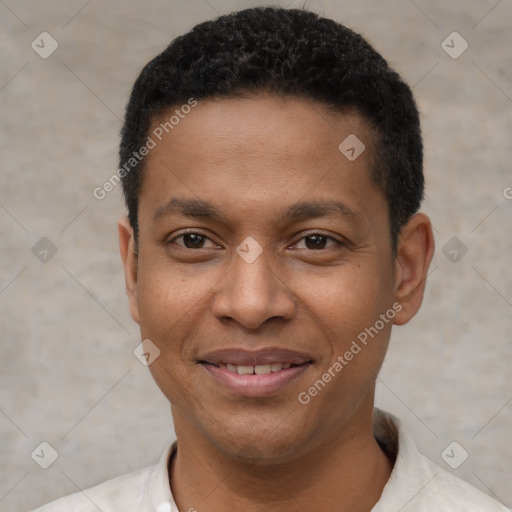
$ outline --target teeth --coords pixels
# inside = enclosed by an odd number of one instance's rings
[[[254,373],[258,375],[263,374],[267,374],[271,373],[271,366],[268,364],[264,364],[266,365],[258,365],[254,367]]]
[[[287,369],[291,367],[291,363],[279,363],[265,364],[253,366],[236,365],[232,364],[226,364],[220,363],[218,367],[225,368],[231,372],[240,374],[241,375],[247,375],[254,374],[259,375],[268,374],[272,372],[276,372]]]

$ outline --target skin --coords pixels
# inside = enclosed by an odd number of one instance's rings
[[[150,339],[162,353],[149,367],[153,377],[170,402],[179,446],[169,479],[179,510],[226,511],[234,502],[247,511],[289,511],[318,510],[370,511],[378,500],[393,468],[373,437],[372,416],[376,378],[388,346],[392,324],[403,325],[419,310],[434,244],[430,221],[423,213],[415,214],[401,232],[396,256],[392,253],[386,197],[370,178],[372,159],[372,130],[362,117],[354,113],[334,114],[318,103],[263,95],[252,98],[202,100],[148,155],[139,205],[138,256],[134,255],[135,242],[132,229],[126,217],[119,222],[120,245],[132,318],[140,325],[142,339]],[[280,347],[307,353],[314,362],[293,381],[269,397],[236,396],[213,378],[198,361],[209,350],[228,348]],[[403,308],[306,406],[296,399],[326,372],[365,328],[372,326],[396,302]],[[285,219],[284,213],[297,202],[342,202],[354,215],[334,213]],[[215,208],[220,217],[182,215],[165,207],[172,198],[205,201]],[[366,144],[366,150],[351,163],[337,147],[352,132]],[[250,235],[262,246],[262,254],[249,264],[235,250]],[[187,230],[207,237],[180,237]],[[155,126],[169,116],[153,120]]]

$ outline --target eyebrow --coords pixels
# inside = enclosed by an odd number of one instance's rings
[[[158,208],[155,212],[153,218],[156,221],[164,217],[174,215],[179,215],[196,218],[208,218],[214,220],[220,220],[222,216],[214,206],[207,202],[199,199],[182,199],[172,198],[168,203]]]
[[[337,216],[344,218],[348,218],[352,220],[357,220],[359,216],[355,211],[344,204],[342,202],[329,200],[307,201],[299,202],[290,207],[279,219],[282,221],[292,220],[297,221],[320,217]]]
[[[278,221],[282,222],[291,221],[300,221],[314,218],[339,216],[351,220],[358,220],[359,214],[341,202],[330,200],[319,200],[317,201],[302,201],[293,205],[284,212],[278,217]],[[179,215],[187,217],[208,219],[216,221],[226,221],[225,216],[218,211],[213,205],[205,201],[198,199],[186,199],[172,198],[168,203],[157,208],[153,217],[154,221],[157,221],[164,217],[175,215]]]

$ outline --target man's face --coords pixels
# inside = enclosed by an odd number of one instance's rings
[[[208,441],[228,455],[253,460],[284,460],[358,428],[358,419],[372,409],[375,379],[386,352],[392,321],[376,323],[396,302],[396,262],[392,253],[387,206],[384,194],[370,179],[372,140],[368,125],[357,114],[330,114],[320,105],[299,99],[258,98],[206,100],[199,103],[148,155],[139,206],[139,250],[137,277],[131,296],[132,314],[141,327],[142,338],[151,340],[162,353],[150,366],[153,377],[171,403],[177,434],[191,436],[199,443]],[[353,162],[350,148],[343,154],[337,146],[353,133],[367,147]],[[331,379],[316,392],[307,392],[331,368]],[[373,327],[365,346],[357,336]],[[155,120],[153,128],[171,116],[171,112]],[[343,356],[352,346],[353,359]],[[343,368],[335,365],[343,357]]]

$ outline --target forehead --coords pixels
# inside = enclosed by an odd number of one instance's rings
[[[373,153],[375,131],[369,122],[354,109],[347,108],[344,112],[329,110],[325,104],[297,97],[283,97],[266,94],[261,94],[257,96],[244,98],[209,98],[195,102],[196,106],[192,108],[186,103],[165,110],[153,119],[150,131],[158,143],[185,150],[195,146],[194,159],[202,156],[201,147],[205,145],[217,146],[224,145],[233,150],[243,148],[245,156],[249,159],[251,155],[263,151],[267,157],[276,157],[290,161],[294,157],[317,157],[323,159],[338,148],[339,144],[349,135],[357,136],[359,140],[364,141],[367,161]],[[215,154],[210,154],[207,158],[215,158]]]
[[[282,98],[271,96],[260,96],[255,98],[211,99],[199,101],[192,109],[175,106],[154,118],[149,135],[155,140],[155,146],[146,157],[145,170],[140,203],[153,208],[153,212],[167,203],[170,197],[176,195],[213,203],[226,209],[235,208],[240,215],[252,206],[259,209],[272,208],[285,202],[308,201],[320,198],[330,201],[343,199],[348,209],[355,211],[372,195],[383,195],[370,178],[374,157],[374,133],[368,122],[354,111],[332,113],[321,103],[295,98]]]

